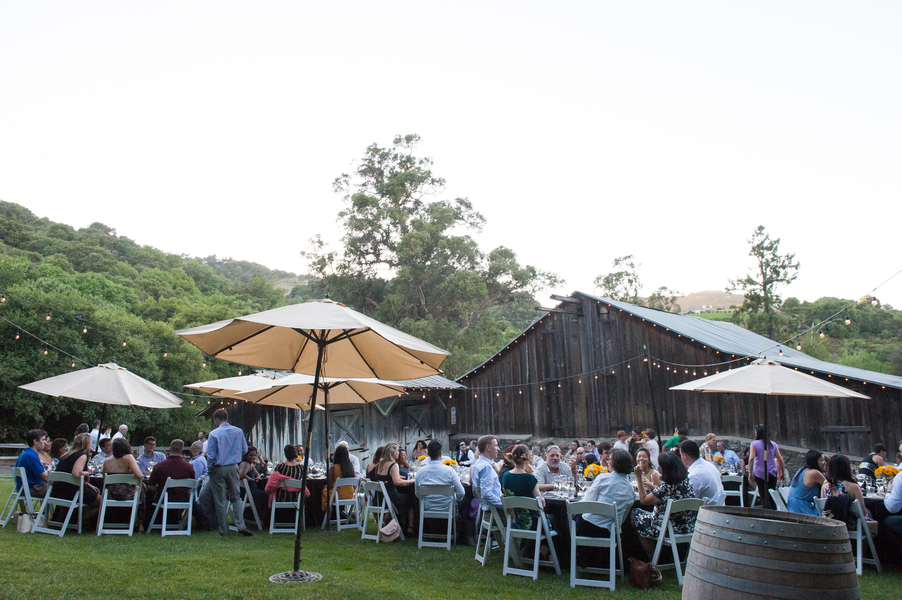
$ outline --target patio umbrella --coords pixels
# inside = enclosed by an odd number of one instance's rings
[[[106,405],[120,405],[167,409],[180,407],[182,400],[152,383],[113,363],[108,363],[48,378],[19,386],[20,388],[56,397],[65,397],[105,404],[100,421],[105,420]],[[96,442],[99,446],[100,434]]]
[[[669,389],[715,393],[745,393],[762,395],[764,418],[764,454],[765,476],[767,471],[768,424],[766,395],[838,397],[868,399],[869,397],[790,368],[786,367],[771,359],[761,358],[744,367],[726,371],[669,388]]]
[[[264,368],[279,369],[314,375],[310,406],[315,409],[320,377],[324,376],[348,378],[371,377],[388,380],[407,379],[437,374],[448,352],[415,337],[408,335],[328,299],[322,299],[285,307],[176,332],[209,355],[226,360]],[[299,526],[296,536],[293,571],[276,576],[282,580],[308,580],[308,574],[299,571],[301,531]],[[314,418],[308,420],[307,447],[311,444]],[[305,456],[303,483],[306,487],[310,453]],[[306,500],[305,495],[301,494],[302,510]]]

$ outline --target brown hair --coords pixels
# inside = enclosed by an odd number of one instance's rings
[[[512,451],[505,454],[504,459],[506,464],[510,463],[510,464],[518,466],[530,462],[530,452],[528,447],[524,444],[519,444],[512,449]]]
[[[76,435],[71,447],[60,459],[65,459],[74,454],[89,450],[91,445],[90,434],[86,432]]]
[[[298,457],[297,451],[295,445],[289,444],[283,448],[283,452],[285,456],[288,461],[295,461]]]
[[[494,435],[485,435],[480,437],[477,441],[477,447],[480,453],[480,454],[484,453],[486,448],[492,441],[496,439]]]

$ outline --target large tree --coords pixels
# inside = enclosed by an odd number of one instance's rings
[[[459,373],[487,353],[506,343],[523,323],[489,324],[498,315],[492,310],[522,300],[522,296],[562,282],[555,275],[519,263],[513,250],[502,246],[484,254],[469,233],[481,231],[485,219],[466,198],[442,199],[446,181],[432,174],[432,160],[413,156],[420,137],[415,135],[397,136],[389,149],[370,144],[353,173],[337,177],[333,186],[346,205],[337,218],[343,233],[341,249],[330,250],[319,236],[313,239],[309,250],[302,253],[331,296],[385,322],[390,323],[452,351],[452,358],[444,364],[449,373]]]
[[[748,242],[750,246],[749,255],[754,258],[754,265],[746,275],[729,281],[728,292],[743,291],[744,301],[737,314],[738,319],[748,315],[750,329],[767,334],[770,339],[776,340],[775,327],[775,309],[781,305],[781,298],[777,291],[777,287],[791,283],[797,278],[799,266],[793,253],[780,254],[779,248],[780,238],[772,239],[763,226],[759,225]]]
[[[625,255],[614,259],[612,265],[615,270],[609,273],[598,275],[593,282],[595,286],[604,297],[641,306],[646,305],[651,308],[669,312],[679,312],[680,308],[676,301],[680,293],[665,286],[661,286],[645,300],[639,295],[643,285],[638,273],[639,264],[637,264],[633,255]]]

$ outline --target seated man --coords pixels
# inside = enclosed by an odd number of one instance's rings
[[[457,455],[455,459],[460,465],[464,466],[469,465],[469,458],[468,447],[466,442],[461,441],[459,444]],[[428,448],[427,453],[428,455]]]
[[[612,451],[610,463],[613,468],[611,472],[598,475],[594,480],[584,496],[584,500],[608,503],[615,507],[618,524],[622,525],[635,499],[635,492],[628,478],[633,468],[632,458],[627,451],[616,449]],[[608,537],[613,528],[613,520],[608,517],[586,513],[575,518],[577,536],[598,537]],[[580,548],[578,558],[581,565],[585,566],[600,567],[604,565],[603,557],[599,552],[601,548]]]
[[[533,460],[532,463],[533,469],[538,469],[539,465],[545,463],[542,451],[540,446],[535,445],[531,447],[531,452],[533,456]]]
[[[701,458],[706,461],[713,462],[713,457],[716,451],[716,434],[712,433],[708,433],[705,438],[705,442],[699,446],[700,454]]]
[[[442,443],[434,439],[427,444],[427,451],[430,461],[416,472],[415,494],[420,498],[420,485],[451,485],[455,491],[455,498],[459,500],[464,497],[464,489],[455,470],[440,461],[442,453]],[[424,506],[426,511],[445,511],[453,499],[447,496],[435,495],[428,495],[425,499]]]
[[[190,450],[191,457],[189,463],[194,470],[196,480],[208,474],[208,467],[206,459],[203,453],[203,443],[201,440],[197,440],[192,443]]]
[[[48,489],[48,474],[38,455],[36,447],[38,444],[43,449],[47,433],[38,429],[34,429],[27,432],[26,437],[27,448],[20,454],[14,468],[25,467],[27,482],[22,482],[16,470],[16,490],[21,489],[20,485],[27,483],[32,498],[44,498]]]
[[[688,439],[679,444],[682,462],[687,467],[696,498],[707,498],[706,504],[710,506],[722,505],[725,498],[720,472],[712,463],[700,459],[699,445]]]
[[[579,472],[583,472],[587,466],[586,457],[586,452],[584,447],[579,447],[576,452],[576,467]]]
[[[883,522],[880,526],[880,534],[882,537],[885,532],[889,541],[893,544],[898,554],[902,554],[902,514],[899,512],[902,511],[902,473],[898,473],[892,480],[890,490],[886,495],[884,499],[884,505],[886,509],[890,514]],[[902,453],[902,443],[899,448]]]
[[[148,503],[145,513],[145,531],[149,530],[150,519],[153,515],[153,503],[149,501],[152,495],[157,500],[168,479],[195,479],[195,470],[181,455],[184,448],[184,441],[177,439],[171,442],[169,449],[169,457],[164,459],[155,466],[147,481],[146,487],[150,493],[147,495]],[[184,488],[172,489],[169,495],[170,501],[179,502],[186,502],[191,492]],[[167,521],[171,523],[178,518],[178,511],[171,511]],[[159,515],[160,523],[163,515]]]
[[[359,477],[361,473],[361,467],[360,462],[358,457],[352,453],[350,451],[349,443],[346,441],[340,441],[337,446],[343,446],[348,449],[349,458],[352,466],[354,470],[355,476]]]
[[[104,438],[100,440],[100,450],[91,461],[94,466],[98,467],[102,467],[105,460],[112,456],[112,440],[109,438]]]
[[[498,452],[497,439],[490,435],[480,437],[477,444],[480,455],[471,469],[470,477],[474,495],[478,491],[483,497],[482,509],[487,511],[490,503],[501,510],[501,487],[498,475],[494,468],[494,461]]]
[[[555,445],[551,445],[546,450],[545,462],[539,465],[536,469],[534,474],[538,481],[538,486],[540,491],[554,490],[555,476],[560,475],[570,475],[570,469],[561,468],[561,450],[559,446]]]
[[[723,441],[717,441],[716,443],[717,451],[714,456],[722,456],[724,459],[724,464],[729,467],[732,466],[738,467],[740,463],[740,459],[736,453],[726,447],[726,443]]]
[[[150,463],[159,463],[167,459],[163,453],[155,451],[156,443],[156,438],[152,436],[147,436],[144,441],[144,453],[136,459],[142,474],[147,475],[147,469]]]

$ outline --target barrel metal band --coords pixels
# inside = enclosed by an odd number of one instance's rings
[[[854,561],[838,564],[807,563],[797,562],[791,562],[761,558],[719,550],[705,545],[695,538],[691,544],[690,561],[692,551],[711,558],[736,564],[773,570],[803,573],[808,574],[833,575],[842,575],[856,572],[856,565]],[[759,576],[760,572],[754,575]]]
[[[696,533],[730,541],[756,545],[768,548],[795,550],[807,552],[830,554],[851,553],[851,544],[848,539],[841,543],[824,543],[795,541],[758,536],[744,531],[740,532],[712,528],[708,530],[696,523]]]
[[[827,526],[815,524],[810,525],[757,518],[746,518],[728,514],[710,513],[704,515],[700,514],[697,522],[710,527],[746,531],[760,535],[784,537],[784,538],[805,539],[809,541],[837,541],[837,534],[847,536],[843,525]]]
[[[731,577],[702,569],[689,562],[686,569],[686,577],[694,577],[711,584],[731,590],[739,590],[749,594],[772,598],[777,598],[787,600],[823,600],[825,592],[824,590],[811,590],[803,588],[782,586]],[[861,600],[860,589],[857,585],[856,587],[842,590],[830,589],[830,597],[836,600]]]

